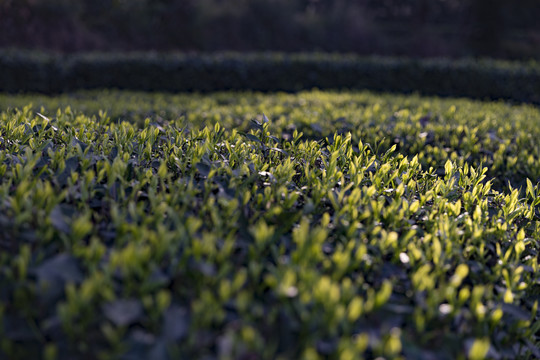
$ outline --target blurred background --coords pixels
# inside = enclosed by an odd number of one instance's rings
[[[98,0],[0,0],[0,47],[49,50],[61,52],[100,51],[168,51],[201,52],[230,50],[235,51],[279,51],[292,52],[305,51],[348,52],[366,55],[371,54],[416,57],[489,57],[513,59],[540,59],[540,0],[500,0]]]

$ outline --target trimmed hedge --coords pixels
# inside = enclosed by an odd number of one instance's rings
[[[521,102],[540,103],[540,65],[536,62],[523,63],[492,60],[452,60],[444,59],[416,60],[399,58],[361,57],[353,55],[321,54],[294,54],[290,55],[274,53],[241,54],[231,53],[197,55],[184,54],[132,53],[127,54],[95,53],[68,55],[41,54],[32,52],[4,51],[0,53],[0,91],[11,92],[33,92],[56,93],[80,89],[103,88],[114,88],[134,90],[179,92],[188,91],[198,91],[203,92],[229,90],[280,91],[292,92],[310,88],[331,89],[365,89],[396,92],[414,92],[444,96],[463,96],[475,98],[505,99]]]

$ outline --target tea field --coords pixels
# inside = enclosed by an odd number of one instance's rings
[[[540,359],[540,268],[540,109],[530,105],[360,92],[308,92],[267,94],[226,92],[209,95],[154,94],[108,90],[79,92],[53,97],[38,95],[0,95],[0,359],[342,359]]]

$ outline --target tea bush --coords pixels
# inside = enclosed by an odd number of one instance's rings
[[[540,190],[538,172],[538,109],[526,106],[355,93],[246,94],[172,95],[107,92],[75,94],[58,98],[32,97],[35,106],[17,106],[30,98],[3,96],[0,100],[0,260],[0,357],[57,359],[294,358],[404,358],[429,359],[538,358],[540,272],[537,264],[540,245]],[[74,106],[51,111],[67,101]]]
[[[67,55],[14,51],[0,51],[0,91],[21,92],[34,91],[48,93],[55,93],[82,89],[113,88],[144,91],[197,91],[204,92],[229,90],[276,91],[287,91],[292,92],[314,88],[325,89],[363,89],[448,96],[464,96],[476,98],[507,99],[519,102],[540,103],[540,67],[536,61],[525,62],[465,59],[461,60],[439,59],[417,60],[393,57],[363,57],[354,55],[314,53],[308,54],[258,53],[174,54],[146,53],[88,53]]]
[[[508,189],[508,181],[515,188],[526,187],[526,177],[537,182],[540,178],[540,146],[536,139],[540,138],[540,112],[537,107],[528,105],[512,105],[501,102],[482,102],[463,99],[449,99],[411,95],[376,94],[369,92],[334,92],[310,91],[293,94],[279,93],[271,95],[251,92],[224,92],[211,95],[153,94],[107,90],[103,91],[82,91],[58,96],[30,95],[0,95],[0,109],[21,108],[32,102],[37,112],[42,106],[44,113],[54,115],[55,109],[70,107],[75,111],[97,116],[105,111],[114,122],[128,121],[143,126],[146,118],[150,118],[153,123],[163,124],[171,120],[180,120],[187,128],[199,128],[219,122],[226,129],[235,128],[244,132],[249,131],[252,118],[258,117],[261,113],[271,114],[270,131],[289,139],[295,129],[304,133],[304,139],[319,140],[332,137],[335,131],[341,134],[350,132],[353,143],[364,142],[383,153],[396,144],[396,151],[406,156],[418,155],[419,162],[426,169],[433,166],[439,173],[449,158],[462,167],[466,164],[488,168],[487,178],[493,180],[493,186],[500,191]]]

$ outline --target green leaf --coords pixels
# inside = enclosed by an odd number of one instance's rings
[[[470,360],[481,360],[485,359],[490,347],[490,343],[489,338],[485,338],[475,339],[469,349],[468,354]]]
[[[285,154],[283,155],[289,156],[289,153],[286,151],[282,149],[278,148],[271,148],[269,149],[283,154]]]
[[[445,169],[445,174],[447,175],[452,174],[454,167],[454,166],[452,162],[453,161],[447,160],[444,167]]]
[[[530,179],[528,178],[526,179],[527,185],[527,194],[531,196],[533,199],[535,196],[535,194],[534,187]]]

